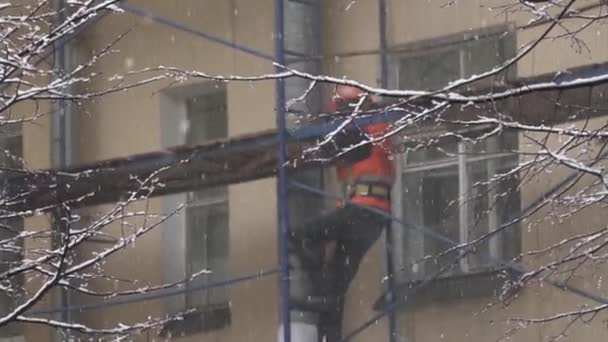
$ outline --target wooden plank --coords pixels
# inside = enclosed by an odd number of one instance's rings
[[[16,174],[10,177],[11,191],[16,194],[1,206],[3,215],[19,213],[27,215],[37,210],[42,211],[50,209],[60,203],[68,203],[74,207],[80,207],[119,201],[135,191],[140,196],[157,196],[229,184],[233,184],[275,176],[277,172],[278,158],[278,142],[275,131],[268,131],[259,134],[245,135],[193,147],[183,146],[162,151],[135,155],[123,158],[117,158],[61,170],[45,170]],[[302,160],[302,151],[316,143],[314,138],[298,140],[293,139],[288,143],[289,169],[293,171],[319,166],[319,162]],[[154,191],[142,187],[141,182],[152,175],[154,179]]]

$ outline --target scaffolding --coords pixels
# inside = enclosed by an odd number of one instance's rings
[[[122,193],[137,189],[129,174],[148,175],[161,168],[174,165],[188,156],[189,162],[175,169],[161,174],[161,181],[167,185],[154,196],[214,185],[238,183],[277,175],[279,263],[278,267],[191,288],[117,299],[97,304],[72,306],[47,310],[33,310],[32,314],[42,315],[68,311],[85,311],[173,296],[189,291],[198,291],[255,279],[279,273],[280,285],[280,322],[283,326],[284,342],[290,342],[289,268],[287,262],[287,239],[290,233],[288,199],[290,191],[302,191],[323,197],[333,197],[322,189],[290,179],[292,171],[312,169],[328,165],[304,160],[295,163],[289,158],[315,143],[318,138],[336,129],[340,122],[288,130],[286,116],[286,91],[284,79],[276,79],[276,130],[254,134],[193,147],[181,147],[165,151],[106,161],[55,171],[36,172],[20,176],[13,181],[22,185],[28,194],[28,201],[22,201],[11,209],[17,212],[25,212],[53,207],[56,202],[72,199],[75,206],[84,206],[119,200]],[[273,56],[190,27],[147,10],[130,5],[124,0],[120,5],[126,12],[154,21],[277,64],[277,70],[291,61],[314,60],[319,64],[318,50],[311,54],[286,49],[285,36],[286,0],[274,0],[275,34],[275,52]],[[358,328],[344,335],[343,341],[348,341],[385,316],[389,319],[389,341],[396,341],[397,333],[395,311],[401,302],[396,298],[397,288],[391,250],[393,241],[391,227],[386,230],[386,254],[388,287],[382,298],[382,307],[377,315],[371,317]],[[386,0],[378,0],[379,12],[378,24],[380,82],[382,87],[387,87],[388,76],[387,9]],[[417,226],[378,210],[362,207],[388,218],[404,229],[416,231],[453,246],[460,243],[427,228]],[[534,211],[541,201],[572,183],[577,175],[573,173],[545,193],[519,214],[524,214]],[[608,304],[608,300],[572,286],[549,279],[543,279],[550,284],[599,303]],[[394,121],[404,115],[400,113],[389,113],[381,118],[357,118],[360,125],[379,120]],[[229,172],[208,169],[207,162],[213,158],[229,163]],[[521,264],[503,260],[495,260],[519,275],[526,271]],[[93,197],[82,197],[90,191],[90,183],[103,190]],[[319,2],[311,0],[293,1],[308,6],[320,6]],[[431,281],[425,280],[409,291],[410,296]],[[203,180],[196,176],[203,171],[210,176]],[[242,173],[237,171],[247,164],[247,170],[256,172]],[[27,184],[38,184],[34,192]],[[461,256],[466,255],[471,250],[463,250]],[[320,32],[314,34],[320,40]],[[69,187],[61,186],[69,183]]]

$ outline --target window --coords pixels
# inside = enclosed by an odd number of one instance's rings
[[[201,282],[217,281],[225,279],[228,259],[228,234],[229,230],[228,219],[228,201],[227,188],[223,186],[189,193],[185,210],[186,216],[186,238],[187,248],[186,263],[187,278],[202,270],[208,269],[213,273],[200,277],[189,285],[195,285]],[[216,92],[192,98],[186,101],[187,118],[189,125],[186,142],[189,146],[203,143],[207,141],[227,137],[226,97],[224,93]],[[189,292],[186,296],[186,309],[193,309],[207,307],[228,306],[228,296],[227,287],[218,287],[205,291]]]
[[[228,276],[229,246],[229,219],[228,190],[225,185],[186,193],[167,196],[162,200],[168,213],[183,203],[185,204],[182,212],[169,220],[167,224],[178,229],[168,229],[164,238],[165,272],[165,281],[172,282],[187,279],[204,270],[209,270],[211,274],[204,274],[187,283],[185,288],[195,288],[205,284],[225,280]],[[166,146],[203,144],[209,141],[227,137],[228,132],[227,109],[227,100],[225,88],[198,84],[169,90],[161,103],[161,109],[164,113],[163,120],[163,139]],[[179,297],[169,299],[166,304],[170,313],[190,312],[181,320],[168,323],[161,333],[162,335],[181,336],[222,328],[231,322],[228,287],[214,287],[210,289],[190,291]]]
[[[402,184],[401,195],[402,214],[408,222],[431,230],[456,242],[463,243],[477,238],[512,220],[519,211],[519,197],[516,191],[517,181],[513,176],[493,178],[495,176],[505,174],[517,164],[517,155],[509,152],[517,148],[517,133],[505,132],[500,135],[491,137],[475,144],[467,142],[451,143],[431,148],[406,152],[402,158],[401,173]],[[403,250],[407,252],[404,263],[410,266],[408,272],[411,279],[422,279],[434,274],[444,267],[448,267],[449,271],[442,274],[443,278],[452,275],[481,272],[491,270],[495,267],[499,259],[515,256],[519,249],[519,244],[511,229],[479,245],[474,253],[462,259],[456,267],[449,268],[455,257],[454,253],[440,257],[436,257],[451,247],[450,243],[441,241],[417,232],[405,234]]]
[[[22,169],[22,137],[20,125],[7,125],[0,127],[0,170],[1,193],[0,196],[5,199],[8,198],[10,191],[6,176],[10,169]],[[21,246],[20,241],[11,240],[23,229],[23,219],[19,218],[0,221],[0,273],[4,272],[20,261],[22,257]],[[5,283],[0,283],[0,317],[8,313],[15,305],[15,299],[21,286],[22,279],[9,278]],[[16,327],[10,325],[0,329],[0,337],[14,336],[18,334]],[[5,288],[16,292],[8,293]]]
[[[446,41],[439,40],[432,44],[431,48],[419,48],[396,56],[394,65],[395,69],[393,74],[397,77],[392,82],[402,88],[422,90],[434,90],[445,86],[450,82],[489,70],[503,62],[513,55],[515,47],[513,36],[503,27],[493,32],[488,33],[468,34],[464,35],[464,40],[460,39],[454,43],[454,38]],[[511,69],[507,77],[513,73],[515,69]]]
[[[400,187],[396,191],[397,200],[396,211],[405,221],[434,231],[456,242],[463,243],[479,237],[513,218],[520,210],[515,177],[504,177],[497,181],[492,178],[513,168],[517,163],[517,155],[509,152],[517,149],[518,143],[517,133],[505,132],[474,144],[463,141],[455,141],[430,148],[411,150],[400,156]],[[493,33],[468,34],[458,40],[440,38],[433,44],[420,43],[416,49],[394,57],[395,77],[392,81],[401,88],[416,89],[438,89],[452,81],[486,71],[503,62],[513,55],[515,47],[512,34],[506,34],[503,27]],[[451,247],[451,244],[414,231],[400,229],[400,233],[396,233],[398,260],[401,279],[407,281],[417,281],[432,277],[442,268],[453,263],[455,255],[437,256]],[[475,252],[441,275],[444,280],[459,275],[479,274],[495,269],[497,260],[516,255],[521,247],[513,226],[504,233],[479,245]]]

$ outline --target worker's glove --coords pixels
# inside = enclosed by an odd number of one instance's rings
[[[318,157],[325,159],[332,159],[347,150],[347,152],[339,156],[339,158],[348,162],[354,162],[368,158],[371,152],[371,144],[366,144],[353,148],[355,146],[365,141],[368,138],[363,134],[359,128],[353,125],[349,125],[337,133],[332,140],[320,147]]]

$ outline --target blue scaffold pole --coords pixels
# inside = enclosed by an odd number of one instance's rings
[[[285,83],[283,79],[278,79],[276,83],[276,122],[278,133],[279,146],[278,185],[278,204],[279,246],[280,278],[280,323],[282,326],[283,342],[291,342],[290,319],[290,306],[289,295],[290,285],[288,261],[288,249],[289,227],[287,192],[288,188],[287,169],[285,165],[287,160],[286,145],[287,141],[285,101],[286,103],[285,87]],[[284,36],[284,0],[275,0],[275,62],[279,65],[285,65]],[[280,72],[279,68],[276,69]]]

